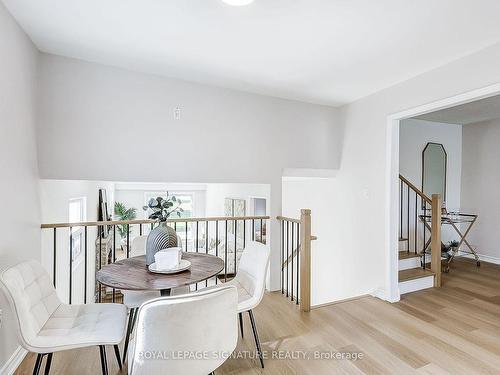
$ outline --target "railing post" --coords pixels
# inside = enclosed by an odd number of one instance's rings
[[[301,209],[300,230],[300,265],[301,263],[300,272],[300,306],[301,310],[306,312],[310,311],[311,305],[311,209]]]
[[[432,216],[431,229],[431,270],[435,273],[434,284],[435,287],[441,287],[441,218],[442,200],[440,194],[432,194],[432,211],[431,218]]]

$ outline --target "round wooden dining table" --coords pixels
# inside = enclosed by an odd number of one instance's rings
[[[182,252],[182,258],[191,262],[191,267],[187,270],[173,274],[161,274],[150,272],[146,264],[146,257],[143,255],[121,260],[115,262],[104,266],[96,272],[96,280],[105,286],[121,290],[146,291],[160,291],[162,296],[169,296],[172,289],[204,281],[220,273],[224,267],[224,261],[220,258],[216,256],[208,254],[191,252]]]

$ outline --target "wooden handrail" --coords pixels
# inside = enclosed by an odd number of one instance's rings
[[[83,227],[96,226],[128,225],[157,223],[157,220],[145,219],[140,220],[109,221],[78,222],[70,223],[55,223],[41,224],[41,229],[56,228]],[[168,219],[166,223],[174,223],[178,222],[182,223],[191,222],[195,222],[227,221],[258,220],[265,220],[270,219],[270,216],[239,216],[235,217],[223,216],[221,217],[204,217],[186,218]]]
[[[297,302],[300,306],[301,311],[305,312],[309,312],[311,308],[311,242],[318,239],[316,236],[311,235],[311,209],[301,209],[300,219],[298,219],[282,216],[277,216],[276,219],[281,222],[282,227],[282,231],[284,231],[283,226],[285,223],[288,229],[288,223],[292,223],[292,250],[289,255],[289,233],[287,228],[286,245],[286,254],[284,253],[285,245],[285,237],[283,237],[281,250],[283,256],[281,265],[282,279],[283,284],[283,275],[286,274],[286,295],[288,298],[289,292],[288,276],[290,264],[291,264],[291,296],[292,302],[294,297],[293,278],[293,260],[296,259],[297,273],[299,277],[297,281]],[[300,245],[297,237],[297,247],[294,247],[293,230],[295,224],[297,224],[298,235],[300,236]],[[284,293],[284,289],[282,284],[282,293]],[[283,232],[282,235],[285,236]]]
[[[432,202],[431,198],[428,197],[414,185],[408,180],[403,176],[400,173],[399,178],[399,179],[405,183],[407,185],[418,195],[423,199],[429,204],[432,204]]]
[[[278,216],[275,218],[279,221],[287,221],[300,224],[301,220],[300,219],[296,219],[282,216]]]

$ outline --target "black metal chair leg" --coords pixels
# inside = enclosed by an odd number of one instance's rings
[[[105,346],[103,345],[101,345],[99,346],[100,352],[101,365],[102,371],[102,375],[108,375],[107,361],[106,354]]]
[[[131,332],[132,333],[134,329],[137,319],[138,315],[138,309],[140,308],[135,308],[134,311],[134,315],[132,323]]]
[[[123,363],[124,365],[126,359],[128,348],[131,332],[132,334],[133,327],[135,320],[135,313],[136,309],[135,308],[131,308],[129,314],[129,316],[127,328],[123,355]]]
[[[38,354],[36,360],[35,365],[33,371],[33,375],[38,375],[40,370],[43,357],[43,354]]]
[[[119,347],[118,345],[114,345],[114,349],[115,355],[119,366],[120,372],[122,369],[122,364],[120,356]]]
[[[243,318],[242,313],[237,314],[239,315],[239,322],[241,334],[241,337],[244,338],[243,322]]]
[[[264,368],[263,354],[262,351],[255,321],[252,310],[248,311],[251,322],[253,332],[257,349],[261,365],[262,368]]]
[[[53,353],[49,353],[47,358],[45,366],[44,375],[49,375],[50,370],[51,366],[52,359]]]

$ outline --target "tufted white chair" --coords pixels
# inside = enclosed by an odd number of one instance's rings
[[[160,297],[160,291],[132,291],[122,290],[124,304],[129,310],[129,315],[126,334],[125,342],[124,346],[123,363],[125,363],[131,334],[132,334],[137,317],[137,309],[145,302]],[[145,254],[147,235],[134,236],[131,245],[130,257],[140,256]],[[190,291],[189,286],[185,287],[177,288],[171,291],[171,295],[179,295],[191,292]],[[179,236],[177,236],[179,246],[182,247],[182,242]]]
[[[130,349],[129,375],[155,375],[164,374],[207,375],[219,367],[235,349],[237,342],[237,289],[233,286],[224,286],[213,290],[205,290],[180,296],[164,297],[146,302],[139,308],[136,337]],[[197,355],[204,355],[200,359]]]
[[[204,289],[214,289],[223,287],[228,285],[235,286],[238,292],[238,312],[241,334],[243,338],[243,313],[248,312],[261,365],[264,368],[263,356],[254,316],[252,311],[261,301],[263,297],[265,289],[265,284],[270,256],[270,251],[267,246],[259,242],[253,241],[248,241],[241,257],[236,276],[231,281],[212,287]]]
[[[99,346],[103,374],[107,374],[107,367],[105,345],[113,345],[121,369],[121,364],[118,347],[124,336],[126,319],[126,308],[119,304],[103,304],[71,305],[63,304],[58,297],[49,276],[40,263],[31,260],[19,264],[4,271],[0,276],[0,284],[9,301],[17,321],[17,331],[22,346],[27,350],[38,354],[33,374],[39,373],[43,357],[47,356],[45,368],[45,374],[49,373],[53,353],[60,351],[91,346]]]

